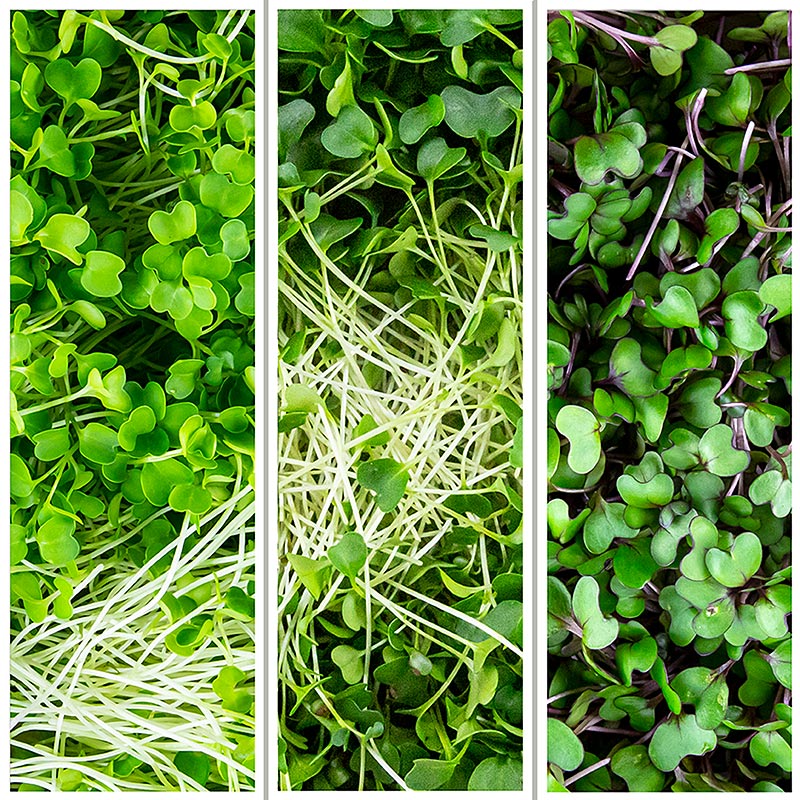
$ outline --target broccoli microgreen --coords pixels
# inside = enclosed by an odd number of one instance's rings
[[[521,789],[522,696],[521,377],[522,164],[521,10],[438,11],[386,10],[280,10],[278,15],[279,387],[279,662],[280,788],[328,790]]]
[[[253,791],[255,778],[253,681],[255,668],[254,385],[254,71],[255,21],[253,11],[113,11],[16,11],[12,13],[11,148],[12,451],[11,456],[11,785],[15,790],[114,791],[214,790]]]

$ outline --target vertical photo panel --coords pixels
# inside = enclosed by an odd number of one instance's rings
[[[277,784],[281,791],[522,791],[523,770],[523,625],[523,544],[522,479],[523,9],[411,10],[381,8],[349,10],[277,9],[277,214],[278,441],[277,510]]]
[[[786,11],[732,11],[547,11],[547,387],[547,792],[791,792],[791,382],[792,147],[791,14]]]
[[[260,552],[255,531],[255,349],[256,24],[262,24],[252,9],[99,11],[16,10],[10,14],[10,384],[11,392],[10,517],[10,791],[99,792],[255,792],[256,557]]]

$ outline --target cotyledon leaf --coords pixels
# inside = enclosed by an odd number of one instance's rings
[[[608,646],[616,640],[619,629],[619,622],[613,618],[606,618],[599,607],[599,587],[595,578],[590,576],[583,576],[578,581],[573,592],[573,613],[583,629],[583,641],[588,648],[594,650],[601,649]]]
[[[580,474],[587,474],[595,467],[601,456],[600,423],[593,413],[583,406],[566,405],[558,413],[555,421],[556,429],[570,441],[570,448],[567,461],[571,469]]]

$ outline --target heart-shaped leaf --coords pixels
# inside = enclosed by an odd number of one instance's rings
[[[791,588],[784,584],[767,587],[766,596],[758,598],[755,604],[755,619],[760,629],[770,638],[783,638],[788,632],[786,621],[787,614],[791,612]]]
[[[246,674],[237,667],[230,665],[222,668],[212,683],[212,688],[215,694],[223,700],[222,708],[239,713],[246,713],[250,710],[253,700],[250,690],[238,685],[246,680]]]
[[[80,276],[81,285],[94,296],[102,298],[115,296],[123,289],[119,276],[125,268],[125,262],[116,254],[105,251],[92,250],[87,253],[84,268]]]
[[[409,477],[407,469],[402,465],[390,458],[381,458],[362,463],[357,470],[357,479],[360,485],[375,493],[375,499],[379,509],[385,513],[389,513],[397,507],[405,492]]]
[[[698,447],[702,463],[709,472],[724,477],[736,475],[746,469],[750,462],[750,458],[747,452],[733,447],[733,431],[729,425],[719,424],[708,429],[701,438]]]
[[[785,687],[791,690],[792,686],[792,640],[786,640],[777,646],[774,651],[766,656],[767,661],[770,665],[777,680]]]
[[[706,565],[711,575],[722,585],[731,588],[742,586],[747,583],[760,567],[762,558],[762,545],[760,539],[753,533],[745,531],[737,536],[729,552],[716,548],[709,549],[705,556]]]
[[[764,309],[764,303],[757,293],[753,291],[739,291],[727,296],[722,304],[722,313],[725,320],[725,334],[735,346],[750,352],[756,352],[766,345],[768,335],[758,318]]]
[[[95,422],[89,422],[78,434],[81,454],[91,461],[97,464],[110,464],[115,460],[118,443],[117,432],[105,425]]]
[[[617,646],[615,655],[618,669],[625,685],[632,686],[632,675],[634,671],[644,672],[649,671],[655,662],[658,648],[655,640],[651,636],[646,636],[637,642],[620,644]]]
[[[378,141],[378,134],[370,117],[357,105],[349,105],[342,108],[338,116],[333,123],[324,129],[321,136],[321,141],[326,150],[337,157],[346,158],[356,158],[375,149]]]
[[[225,144],[214,153],[212,160],[213,169],[218,173],[230,175],[234,183],[243,185],[252,183],[255,177],[255,157],[247,151],[239,149],[229,144]]]
[[[78,265],[82,264],[83,256],[76,250],[89,236],[91,229],[88,222],[81,217],[70,214],[57,213],[50,217],[45,226],[38,231],[34,237],[45,249],[58,254]]]
[[[217,120],[216,108],[211,102],[203,100],[196,105],[174,105],[170,111],[169,118],[170,126],[178,133],[190,132],[194,129],[198,131],[208,130],[214,126]]]
[[[750,740],[749,747],[750,753],[757,764],[763,767],[773,764],[788,772],[792,771],[792,750],[789,744],[778,731],[760,731]]]
[[[323,50],[325,43],[325,36],[326,26],[323,20],[321,11],[308,9],[280,9],[278,15],[278,21],[276,28],[278,35],[278,45],[279,49],[292,52],[309,53]]]
[[[191,283],[193,279],[199,277],[214,281],[221,281],[229,276],[232,266],[230,259],[223,253],[216,253],[209,255],[203,247],[194,247],[187,252],[183,259],[182,270],[184,277]]]
[[[450,148],[442,137],[435,137],[424,142],[420,147],[417,153],[417,172],[427,181],[433,182],[452,169],[462,161],[466,154],[466,147]]]
[[[169,245],[189,238],[197,232],[197,222],[194,204],[186,200],[180,200],[170,212],[155,210],[148,219],[148,228],[156,240],[162,245]]]
[[[399,134],[402,141],[407,145],[414,144],[420,140],[428,130],[439,125],[445,119],[445,107],[441,97],[436,94],[431,94],[422,105],[408,109],[401,115],[399,123]]]
[[[692,543],[692,549],[681,561],[680,566],[681,574],[688,579],[694,581],[704,581],[710,576],[706,566],[705,557],[708,550],[718,544],[719,534],[716,526],[709,520],[701,516],[696,516],[691,521],[689,527],[689,533]]]
[[[626,467],[625,473],[617,478],[616,486],[622,498],[628,505],[643,509],[660,507],[668,504],[672,499],[675,490],[672,478],[663,472],[663,464],[657,454],[651,451],[647,453],[637,467]]]
[[[711,640],[724,634],[730,629],[736,617],[735,607],[731,598],[726,596],[709,603],[705,608],[701,608],[693,620],[692,625],[698,636]]]
[[[44,75],[49,86],[60,96],[65,100],[65,108],[80,99],[88,99],[94,96],[100,85],[102,78],[102,71],[100,65],[93,58],[85,58],[74,65],[63,57],[47,63]]]
[[[641,172],[643,165],[639,150],[646,143],[646,133],[639,123],[632,122],[613,128],[607,132],[590,136],[580,136],[574,146],[575,169],[582,182],[591,185],[600,184],[609,171],[624,178],[634,178]]]
[[[700,325],[697,308],[693,297],[687,288],[675,285],[666,289],[662,302],[654,306],[651,297],[646,298],[648,311],[658,323],[667,328],[674,328],[689,327],[696,328]]]
[[[377,182],[389,186],[407,191],[414,185],[414,179],[397,168],[385,146],[380,142],[376,148],[376,164],[380,171],[375,176]]]
[[[650,396],[657,393],[653,382],[656,375],[655,371],[646,365],[642,359],[642,351],[640,343],[631,338],[626,337],[618,341],[613,350],[610,357],[610,365],[616,383],[625,393],[632,397],[641,396]]]
[[[562,240],[573,239],[597,208],[597,203],[591,195],[583,192],[576,192],[564,199],[565,216],[561,217],[554,216],[548,220],[548,233],[555,238]]]
[[[57,566],[62,566],[74,560],[80,554],[80,545],[73,535],[75,531],[75,521],[61,513],[52,513],[38,528],[36,532],[36,540],[42,557],[47,563]]]
[[[719,422],[722,416],[722,411],[717,401],[716,397],[722,387],[721,381],[714,377],[697,379],[686,386],[681,394],[679,404],[683,418],[691,424],[703,429],[707,429]]]
[[[388,9],[358,9],[354,12],[360,17],[371,25],[377,27],[388,27],[393,22],[393,12]]]
[[[151,294],[150,301],[151,308],[159,313],[168,313],[175,320],[185,319],[191,312],[194,304],[191,293],[188,288],[183,285],[181,281],[165,281],[158,284]]]
[[[743,663],[747,679],[740,687],[738,692],[739,700],[746,706],[756,707],[769,700],[774,694],[775,677],[768,663],[760,652],[756,650],[748,650],[743,657]]]
[[[589,514],[589,509],[584,509],[575,519],[571,519],[569,506],[560,498],[553,498],[547,504],[547,515],[548,527],[555,538],[564,543],[570,541],[578,531]]]
[[[200,486],[193,484],[181,484],[171,489],[168,499],[169,505],[176,511],[183,512],[187,512],[198,515],[205,514],[212,506],[214,501],[210,492],[206,489]]]
[[[152,409],[148,406],[140,406],[133,409],[129,417],[124,421],[120,427],[118,436],[120,446],[127,451],[131,451],[135,449],[137,439],[140,434],[146,434],[152,432],[156,425],[156,418]]]
[[[579,738],[565,723],[558,719],[549,716],[547,723],[547,744],[548,762],[554,764],[563,770],[569,772],[576,770],[581,766],[584,756],[584,748]]]
[[[523,785],[523,768],[522,759],[498,755],[483,759],[475,768],[470,776],[467,788],[471,791],[522,791]],[[426,785],[426,790],[432,787]]]
[[[356,532],[348,532],[340,539],[338,543],[329,548],[327,555],[334,567],[354,581],[366,564],[368,552],[367,547],[360,533]]]
[[[355,684],[360,682],[362,678],[364,666],[362,653],[351,646],[345,645],[337,645],[331,652],[331,657],[334,663],[340,668],[344,680],[349,684]]]
[[[170,493],[173,488],[179,485],[192,483],[194,479],[194,473],[187,465],[176,459],[171,459],[160,461],[147,461],[142,468],[141,483],[143,492],[147,500],[156,507],[163,507],[167,504]]]
[[[758,80],[744,72],[737,72],[734,76],[726,91],[717,96],[709,97],[705,106],[706,112],[715,122],[734,127],[744,127],[752,109],[756,108],[760,103],[763,88]]]
[[[701,581],[693,581],[682,575],[675,583],[675,588],[679,595],[685,599],[698,610],[706,609],[709,605],[717,604],[728,595],[726,588],[712,579],[708,579]]]
[[[229,180],[226,176],[215,173],[206,173],[200,182],[200,199],[204,206],[216,212],[226,218],[240,217],[253,201],[255,195],[253,185],[239,185]]]
[[[189,751],[181,751],[175,754],[174,763],[176,768],[202,786],[206,785],[210,776],[211,768],[211,763],[209,757],[205,753]]]
[[[727,712],[729,695],[729,688],[723,675],[715,675],[695,704],[696,708],[696,717],[699,728],[712,731],[722,724]]]
[[[458,759],[446,760],[419,758],[414,760],[413,766],[405,776],[406,785],[412,790],[425,790],[438,789],[449,781],[458,765]]]
[[[595,554],[605,553],[615,538],[630,538],[636,536],[638,529],[630,527],[624,520],[624,513],[625,507],[622,503],[608,502],[598,495],[594,508],[586,519],[583,529],[584,542],[588,551]]]
[[[769,323],[791,315],[792,311],[792,293],[791,289],[792,277],[787,274],[769,276],[759,288],[759,297],[765,304],[772,305],[777,311],[770,317]]]
[[[292,568],[305,588],[309,590],[313,597],[318,600],[323,592],[330,569],[330,562],[326,559],[314,559],[298,554],[288,553],[287,558]]]
[[[645,745],[631,745],[615,751],[611,760],[611,770],[624,779],[630,792],[660,792],[664,785],[664,775],[651,761]]]
[[[684,219],[702,202],[705,189],[704,170],[705,164],[703,158],[699,157],[691,160],[679,173],[669,199],[663,216],[668,219]],[[668,273],[669,276],[677,273]]]
[[[773,513],[779,518],[785,518],[791,511],[792,507],[791,474],[785,476],[780,468],[772,468],[765,471],[754,479],[749,490],[749,498],[757,505],[770,504]],[[791,464],[789,455],[786,463]]]
[[[619,629],[619,622],[613,618],[607,619],[603,614],[599,605],[599,587],[595,578],[590,576],[583,576],[578,581],[573,592],[573,613],[583,629],[583,641],[589,649],[596,650],[606,647],[616,640]]]
[[[645,583],[653,577],[658,565],[652,557],[650,552],[649,543],[644,539],[638,539],[625,544],[621,544],[614,553],[613,566],[615,575],[625,587],[637,589],[643,587]]]
[[[686,714],[663,721],[656,730],[648,747],[648,753],[653,764],[663,772],[673,772],[679,765],[682,759],[689,755],[701,755],[715,748],[717,741],[716,736],[713,731],[704,730],[698,726],[695,714]]]
[[[449,85],[442,90],[441,97],[445,107],[445,122],[453,132],[465,138],[477,138],[482,141],[499,136],[515,121],[514,109],[521,108],[521,95],[513,86],[502,86],[487,94],[477,94],[457,85]]]
[[[659,286],[662,296],[671,286],[681,286],[690,292],[698,310],[702,310],[718,296],[721,285],[720,278],[714,270],[709,268],[704,268],[692,273],[667,272],[661,279]]]
[[[701,264],[707,264],[713,256],[715,244],[730,236],[738,229],[740,220],[739,216],[735,210],[730,208],[719,208],[710,213],[705,221],[706,234],[701,241],[697,251],[697,261]]]
[[[682,62],[682,53],[695,45],[697,41],[697,34],[691,27],[683,25],[669,25],[656,32],[655,37],[662,46],[651,47],[650,54],[652,64],[657,73],[663,76],[671,75],[680,69]]]
[[[668,612],[670,617],[669,634],[671,640],[678,646],[686,646],[697,636],[692,624],[697,612],[690,602],[679,595],[674,584],[666,587],[659,594],[659,603],[664,610]]]
[[[246,258],[251,252],[251,247],[250,238],[248,234],[247,227],[243,221],[239,219],[230,219],[222,225],[219,232],[223,253],[229,257],[232,262],[240,261]]]
[[[561,408],[556,417],[555,423],[556,427],[570,442],[568,461],[570,468],[578,474],[587,474],[595,467],[601,457],[601,448],[599,432],[600,424],[592,412],[581,406],[569,405]]]
[[[278,107],[277,117],[278,121],[278,140],[277,144],[279,163],[284,163],[289,155],[290,150],[301,140],[304,130],[314,118],[316,113],[315,108],[305,99],[296,99]]]

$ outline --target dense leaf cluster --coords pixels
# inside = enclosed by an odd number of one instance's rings
[[[12,15],[11,46],[11,576],[14,679],[12,708],[24,721],[14,739],[12,761],[25,761],[15,785],[70,790],[114,788],[121,779],[130,788],[253,788],[252,664],[239,670],[234,652],[252,652],[253,591],[254,331],[254,19],[248,12],[17,12]],[[120,719],[115,733],[79,732],[81,714],[95,714],[129,683],[170,697],[169,679],[141,678],[136,670],[156,657],[188,669],[203,660],[213,663],[206,698],[227,728],[223,746],[183,746],[170,730],[198,711],[178,696],[152,716],[155,742],[167,743],[163,758],[154,760],[135,743],[152,731],[128,732]],[[129,662],[112,658],[118,678],[75,676],[71,688],[59,685],[76,662],[55,643],[95,633],[123,599],[111,585],[127,575],[132,598],[137,580],[153,586],[146,627],[133,611],[108,627],[148,646],[137,665],[136,643],[125,648]],[[75,693],[75,705],[31,723],[43,696]],[[97,696],[84,707],[77,696],[87,681]],[[92,754],[91,769],[69,768],[69,760]],[[64,758],[64,769],[50,768],[51,752]],[[76,661],[91,672],[90,655]]]
[[[522,560],[520,476],[522,439],[520,361],[522,28],[520,11],[380,10],[345,11],[284,10],[278,13],[279,93],[278,101],[280,418],[279,535],[281,562],[279,617],[280,787],[287,790],[520,789],[522,777]]]
[[[584,791],[782,791],[790,788],[791,748],[790,524],[791,498],[791,201],[790,189],[791,85],[787,12],[742,14],[589,13],[551,12],[548,22],[548,309],[548,644],[549,658],[548,741],[550,789]]]

